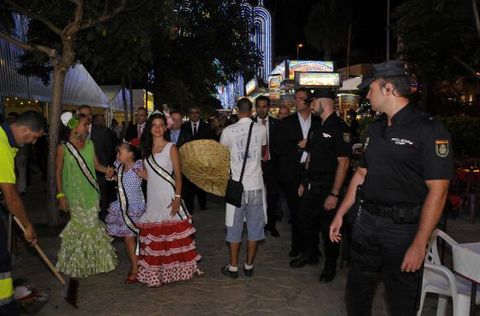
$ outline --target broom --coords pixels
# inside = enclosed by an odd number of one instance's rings
[[[65,286],[65,295],[64,297],[67,302],[76,308],[78,308],[77,303],[78,291],[79,283],[77,279],[69,278],[67,283],[65,280],[45,254],[37,243],[34,247],[40,256],[48,267],[53,273],[60,283]],[[13,218],[23,232],[25,234],[26,230],[22,223],[14,216]]]

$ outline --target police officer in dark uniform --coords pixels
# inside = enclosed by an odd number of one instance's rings
[[[296,268],[302,267],[306,264],[314,264],[318,262],[317,249],[319,229],[321,230],[324,243],[325,255],[325,266],[320,277],[320,282],[331,282],[335,276],[337,259],[339,254],[339,244],[331,241],[329,237],[329,227],[335,215],[341,190],[348,171],[350,158],[352,151],[349,129],[347,125],[334,111],[334,92],[328,89],[317,90],[313,97],[308,100],[313,114],[321,118],[321,124],[310,129],[306,149],[309,153],[307,172],[299,188],[299,196],[301,196],[299,215],[301,242],[301,256],[291,261],[290,266]]]
[[[330,237],[332,241],[340,241],[340,231],[343,217],[354,203],[356,196],[359,206],[355,218],[352,235],[352,263],[347,283],[347,307],[349,315],[370,315],[375,288],[381,278],[384,282],[391,315],[416,315],[415,303],[421,275],[420,271],[425,256],[427,243],[441,216],[453,170],[450,135],[441,124],[426,114],[416,109],[409,99],[411,88],[411,80],[405,70],[405,65],[398,61],[390,61],[375,65],[372,75],[361,83],[361,87],[369,87],[368,98],[374,111],[383,113],[380,119],[371,124],[368,128],[364,154],[359,166],[350,183],[348,190],[330,227]]]

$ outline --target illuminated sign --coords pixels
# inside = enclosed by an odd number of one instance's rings
[[[248,95],[252,93],[258,86],[258,82],[257,79],[253,79],[248,82],[247,83],[245,88],[246,92],[246,95]]]
[[[294,80],[295,76],[295,72],[334,72],[334,67],[333,62],[329,61],[301,61],[293,60],[289,62],[289,75],[287,79]]]
[[[331,72],[295,72],[295,82],[296,86],[311,88],[324,87],[336,87],[340,86],[340,74]]]
[[[274,90],[279,89],[281,84],[282,76],[280,75],[273,75],[269,77],[269,89]]]

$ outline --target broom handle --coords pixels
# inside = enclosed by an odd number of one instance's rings
[[[40,256],[50,269],[58,280],[64,285],[66,284],[66,283],[64,279],[45,254],[38,244],[37,243],[34,247]],[[22,223],[18,220],[18,218],[14,216],[13,218],[23,232],[25,234],[26,230]]]

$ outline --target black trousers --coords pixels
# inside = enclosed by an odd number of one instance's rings
[[[201,209],[206,209],[207,204],[206,197],[206,192],[194,184],[190,181],[184,176],[182,176],[183,182],[183,196],[185,203],[186,206],[190,213],[193,213],[194,209],[194,201],[196,195],[198,198],[198,203]]]
[[[400,268],[405,254],[412,242],[417,231],[418,224],[396,224],[393,219],[376,216],[363,209],[356,217],[353,225],[352,238],[352,262],[347,281],[346,292],[348,315],[372,315],[372,305],[375,289],[381,279],[384,283],[390,311],[393,316],[417,315],[415,305],[420,276],[420,272],[401,272]]]
[[[263,177],[266,189],[267,209],[267,218],[268,216],[267,226],[271,227],[275,227],[276,217],[277,217],[278,199],[278,184],[276,175],[276,171],[274,161],[262,161],[262,167]]]
[[[103,221],[105,221],[105,219],[108,213],[107,208],[108,210],[109,202],[108,193],[107,182],[103,173],[99,173],[97,172],[96,174],[99,187],[100,191],[100,209],[99,218]]]
[[[302,256],[312,258],[318,256],[319,231],[321,232],[323,241],[326,261],[325,268],[331,269],[335,270],[337,259],[339,255],[340,247],[339,243],[332,243],[329,237],[329,227],[335,216],[337,210],[332,210],[326,211],[323,206],[326,199],[331,191],[332,179],[326,179],[325,181],[319,182],[314,182],[310,183],[310,188],[306,187],[300,201],[298,216],[300,225],[301,247]]]
[[[287,182],[282,182],[282,184],[285,195],[290,213],[291,233],[291,248],[293,251],[300,252],[300,241],[298,217],[298,209],[299,203],[298,188],[300,183],[300,179],[294,180]]]

